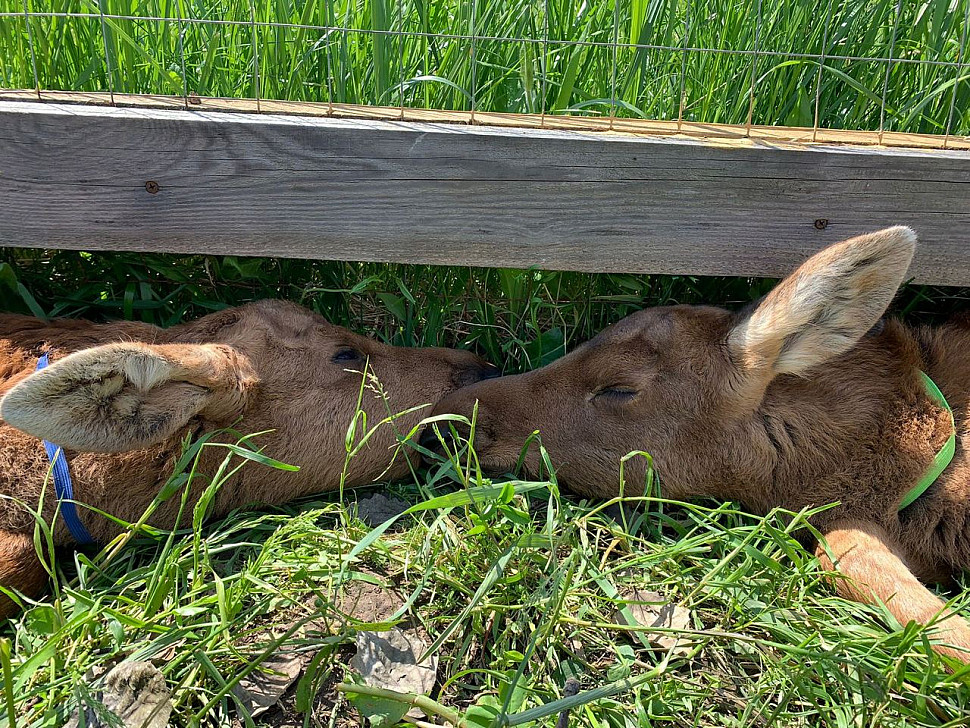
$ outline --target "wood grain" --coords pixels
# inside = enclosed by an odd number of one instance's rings
[[[252,98],[218,98],[192,95],[191,100],[179,96],[43,90],[40,95],[45,102],[153,109],[185,109],[195,111],[212,111],[331,117],[370,120],[412,121],[453,124],[475,124],[484,126],[575,131],[594,131],[637,136],[686,137],[727,144],[765,143],[784,146],[812,144],[893,147],[917,149],[949,149],[970,151],[970,137],[953,135],[866,131],[845,129],[700,123],[689,121],[562,115],[457,111],[449,110],[300,101],[261,100],[259,104]],[[0,100],[38,101],[37,90],[0,89]]]
[[[0,101],[0,242],[10,246],[275,256],[348,260],[680,274],[780,276],[812,251],[848,236],[893,224],[909,224],[920,234],[921,244],[911,273],[919,283],[970,285],[970,151],[895,149],[635,136],[618,134],[372,120]]]

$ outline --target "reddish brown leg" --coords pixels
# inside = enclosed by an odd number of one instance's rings
[[[0,531],[0,584],[7,589],[34,598],[40,595],[47,585],[48,575],[37,555],[32,538],[29,534]],[[15,616],[21,608],[5,594],[0,593],[0,620]]]
[[[902,625],[913,621],[923,625],[934,622],[933,637],[943,644],[934,645],[935,651],[970,663],[970,625],[961,617],[945,609],[942,601],[917,580],[907,565],[898,546],[884,529],[874,523],[846,520],[837,523],[825,533],[829,551],[820,543],[816,551],[823,568],[841,573],[848,578],[836,580],[836,589],[841,597],[871,604],[882,602]]]

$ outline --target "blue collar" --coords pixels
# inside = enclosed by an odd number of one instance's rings
[[[94,543],[93,539],[79,518],[74,497],[72,481],[66,457],[63,452],[62,448],[44,439],[43,445],[51,464],[51,474],[53,479],[56,496],[58,500],[60,512],[70,533],[77,543],[83,545]],[[38,371],[48,366],[48,355],[44,354],[38,361],[36,368]]]

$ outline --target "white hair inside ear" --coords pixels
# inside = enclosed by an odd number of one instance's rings
[[[785,373],[802,375],[812,368],[851,349],[885,312],[905,278],[915,250],[916,234],[907,227],[897,226],[847,240],[823,250],[810,258],[777,286],[729,335],[728,344],[732,354],[744,371],[757,371],[772,375]]]
[[[130,451],[158,443],[178,432],[194,417],[201,416],[214,421],[230,421],[244,410],[249,392],[258,380],[247,358],[225,345],[152,345],[137,343],[116,343],[78,351],[34,373],[10,389],[0,402],[0,416],[9,426],[69,449],[105,453]]]

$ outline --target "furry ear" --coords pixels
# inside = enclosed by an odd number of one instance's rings
[[[729,350],[745,374],[759,373],[768,379],[782,373],[802,375],[812,368],[851,349],[884,313],[905,277],[915,250],[916,234],[907,227],[897,226],[835,244],[811,257],[769,293],[753,312],[734,327],[728,338]]]
[[[243,412],[248,394],[258,381],[249,360],[227,345],[152,345],[137,343],[116,343],[79,351],[32,374],[9,390],[0,403],[0,417],[8,424],[27,433],[70,449],[94,452],[126,452],[157,443],[174,434],[196,416],[227,424]]]

